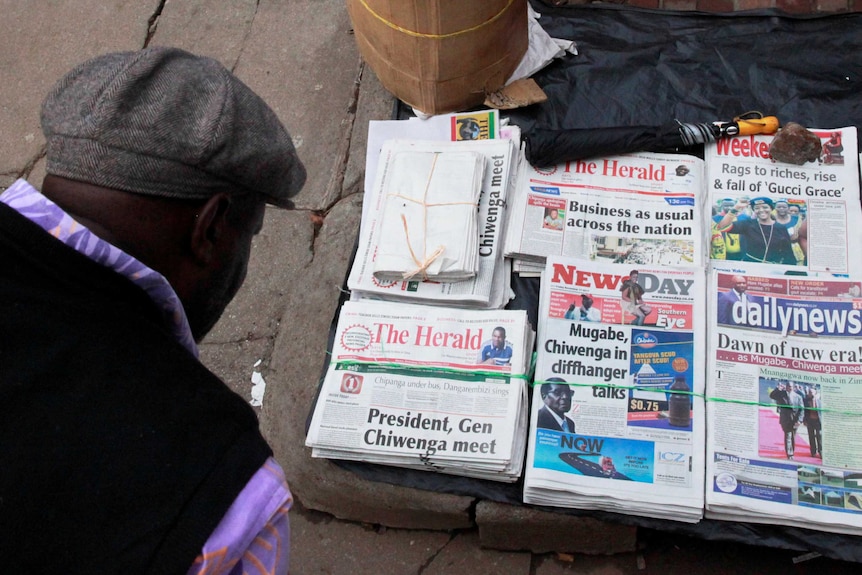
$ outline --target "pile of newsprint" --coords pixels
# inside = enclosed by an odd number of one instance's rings
[[[320,391],[306,442],[315,457],[352,459],[514,483],[522,474],[527,435],[528,375],[535,335],[525,312],[502,310],[511,297],[511,269],[502,254],[505,207],[520,157],[520,133],[514,127],[501,131],[497,111],[401,122],[370,123],[365,197],[358,251],[348,279],[351,296],[340,311],[330,363]]]
[[[773,136],[759,135],[722,139],[706,145],[704,158],[681,154],[638,153],[574,161],[543,170],[525,163],[516,126],[500,126],[492,111],[481,114],[370,124],[365,203],[359,249],[348,283],[352,300],[341,310],[331,364],[320,393],[307,441],[316,456],[354,459],[508,481],[524,476],[524,502],[695,522],[703,517],[794,526],[841,533],[862,534],[862,417],[862,260],[858,256],[862,223],[856,128],[809,129],[822,140],[822,156],[801,165],[773,162],[768,153]],[[441,195],[416,166],[431,166],[434,160],[412,158],[406,171],[400,153],[441,154],[470,151],[485,157],[482,184],[458,183],[465,197],[478,186],[476,268],[463,253],[438,263],[454,230],[435,240],[423,227],[448,216],[429,213],[443,204],[461,205],[459,199]],[[512,297],[509,271],[540,278],[535,360],[530,366],[533,336],[525,316],[503,309]],[[400,250],[403,263],[382,274],[375,254]],[[390,213],[398,203],[424,206],[392,223]],[[476,180],[478,169],[471,159],[463,172]],[[450,268],[457,279],[433,278]]]

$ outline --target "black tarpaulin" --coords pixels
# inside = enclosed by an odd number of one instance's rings
[[[753,110],[778,117],[782,125],[790,120],[809,127],[826,128],[862,124],[862,14],[852,13],[823,16],[783,16],[776,12],[740,12],[724,14],[653,11],[614,5],[599,7],[592,5],[554,8],[534,0],[533,5],[542,15],[541,24],[551,36],[576,41],[579,53],[554,63],[534,76],[549,97],[547,102],[511,112],[508,116],[528,133],[531,128],[555,129],[660,126],[674,120],[693,123],[731,120],[742,113]]]
[[[779,117],[781,124],[791,121],[815,128],[862,126],[862,14],[793,17],[764,11],[723,14],[653,11],[615,5],[551,7],[538,0],[530,1],[542,15],[541,24],[554,37],[575,40],[580,54],[559,59],[533,77],[548,94],[548,102],[505,113],[527,133],[534,127],[544,130],[660,126],[676,120],[693,123],[725,121],[752,110]],[[695,525],[615,514],[554,508],[549,511],[581,515],[701,538],[804,551],[811,550],[835,559],[862,562],[862,548],[855,537],[789,527],[718,521],[706,519]],[[522,481],[512,485],[467,478],[341,460],[337,464],[369,480],[521,505]],[[507,307],[526,310],[536,326],[538,280],[513,277],[513,288],[518,296]],[[403,118],[407,111],[402,107],[395,115]]]

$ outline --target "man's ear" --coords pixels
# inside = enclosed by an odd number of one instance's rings
[[[227,214],[232,203],[230,196],[226,193],[222,192],[215,195],[208,200],[195,212],[192,224],[191,251],[195,260],[204,265],[211,263],[217,253],[218,244],[226,232],[227,223]]]

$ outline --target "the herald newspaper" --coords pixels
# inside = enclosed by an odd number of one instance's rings
[[[533,343],[533,333],[524,311],[459,310],[388,302],[347,302],[341,310],[327,372],[318,397],[305,444],[314,448],[314,455],[395,464],[468,475],[478,470],[499,481],[514,481],[521,472],[525,443],[526,371]]]
[[[703,230],[704,180],[704,161],[694,155],[641,153],[573,161],[542,170],[525,164],[513,189],[505,247],[505,256],[542,262],[552,254],[609,262],[627,261],[645,265],[704,265],[706,253]]]
[[[541,284],[535,379],[533,387],[524,501],[537,504],[602,510],[695,522],[702,518],[704,465],[705,274],[699,268],[604,263],[549,255]]]

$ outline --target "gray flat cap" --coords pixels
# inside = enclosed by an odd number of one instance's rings
[[[241,190],[264,194],[270,204],[291,208],[290,197],[299,192],[307,176],[286,129],[266,103],[219,62],[174,48],[156,47],[139,51],[107,54],[80,64],[59,81],[42,104],[41,124],[47,141],[47,173],[62,177],[139,194],[186,199],[205,199],[222,190],[233,193]]]

